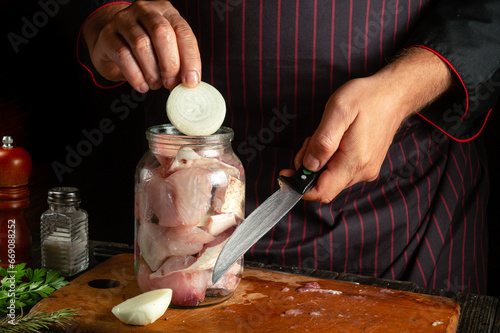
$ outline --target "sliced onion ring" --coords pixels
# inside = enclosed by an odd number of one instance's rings
[[[226,106],[224,98],[216,88],[205,82],[201,82],[197,87],[190,88],[181,83],[172,90],[166,104],[167,116],[174,127],[182,133],[192,136],[201,136],[210,135],[216,132],[220,127],[224,120],[226,112]]]

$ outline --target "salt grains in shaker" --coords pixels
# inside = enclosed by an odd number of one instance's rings
[[[51,270],[58,270],[62,275],[70,277],[77,274],[88,268],[89,261],[88,218],[87,212],[79,208],[81,200],[80,192],[77,188],[69,187],[56,187],[48,191],[48,199],[49,209],[41,215],[41,241],[42,267]]]

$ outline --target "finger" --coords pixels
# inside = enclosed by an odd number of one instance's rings
[[[303,199],[306,200],[317,201],[323,203],[329,203],[344,189],[352,184],[353,180],[352,168],[346,161],[345,157],[342,152],[337,152],[327,164],[327,168],[322,172],[313,188],[304,195]]]
[[[304,194],[303,198],[304,200],[321,202],[322,203],[328,203],[332,201],[343,189],[347,187],[345,184],[345,179],[343,182],[342,177],[336,176],[337,171],[332,171],[325,169],[321,174],[318,179],[316,183],[309,191]],[[291,169],[282,169],[279,174],[281,176],[290,177],[294,175],[296,171]]]
[[[334,176],[330,175],[330,171],[324,170],[318,179],[314,187],[311,188],[303,197],[304,200],[315,201],[324,203],[328,203],[332,201],[339,192],[344,188],[342,184],[330,183],[334,180]],[[279,176],[290,177],[294,175],[296,171],[291,169],[284,169],[280,171]]]
[[[297,154],[294,159],[294,165],[296,169],[299,169],[302,164],[304,159],[305,153],[309,144],[311,137],[308,137],[304,142],[301,148]]]
[[[177,13],[176,13],[169,16],[169,21],[175,32],[179,52],[180,62],[180,76],[183,83],[190,87],[195,87],[201,82],[201,59],[197,40],[192,30],[187,22]]]
[[[321,169],[330,159],[337,150],[340,144],[342,137],[349,127],[353,120],[354,114],[339,106],[335,106],[335,95],[333,95],[328,102],[322,119],[318,128],[314,133],[306,149],[303,164],[308,170],[317,171]]]
[[[308,170],[317,171],[321,169],[327,162],[335,152],[340,144],[341,136],[339,132],[328,126],[322,126],[321,123],[319,127],[314,133],[304,153],[304,157],[303,164]]]
[[[141,22],[145,29],[148,33],[151,40],[156,58],[161,82],[166,88],[171,90],[180,81],[178,77],[180,72],[180,58],[175,31],[166,17],[160,13],[154,12],[146,16]]]
[[[96,62],[96,68],[106,79],[114,81],[127,80],[132,87],[136,90],[143,93],[148,91],[149,87],[145,80],[144,76],[140,67],[129,47],[121,38],[114,36],[113,38],[109,38],[105,48],[102,43],[98,43],[94,49],[94,52],[100,60]]]
[[[154,48],[153,43],[148,32],[144,29],[142,25],[132,22],[135,24],[125,24],[129,21],[125,20],[119,30],[122,37],[129,46],[142,71],[144,77],[150,89],[157,89],[162,86],[161,77],[159,71],[159,67]],[[158,14],[157,16],[162,16]]]
[[[279,176],[290,177],[294,175],[295,171],[296,170],[288,169],[284,169],[279,172]]]

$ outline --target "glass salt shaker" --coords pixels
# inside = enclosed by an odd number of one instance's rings
[[[72,187],[57,187],[49,190],[48,195],[48,199],[49,209],[41,215],[41,253],[42,267],[51,270],[57,270],[64,276],[71,277],[87,269],[89,264],[88,215],[86,211],[80,208],[81,199],[79,189]]]

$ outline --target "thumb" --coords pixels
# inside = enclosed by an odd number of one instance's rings
[[[310,171],[318,171],[325,166],[339,147],[341,138],[342,137],[340,131],[336,130],[331,126],[326,126],[324,118],[322,122],[309,141],[304,153],[303,166]]]
[[[302,162],[305,168],[311,171],[318,171],[325,166],[339,147],[343,136],[350,126],[356,117],[356,113],[352,112],[353,108],[350,102],[350,91],[348,87],[352,86],[352,82],[348,85],[346,84],[340,88],[331,96],[326,104],[320,124],[312,136],[304,152],[304,158]]]

